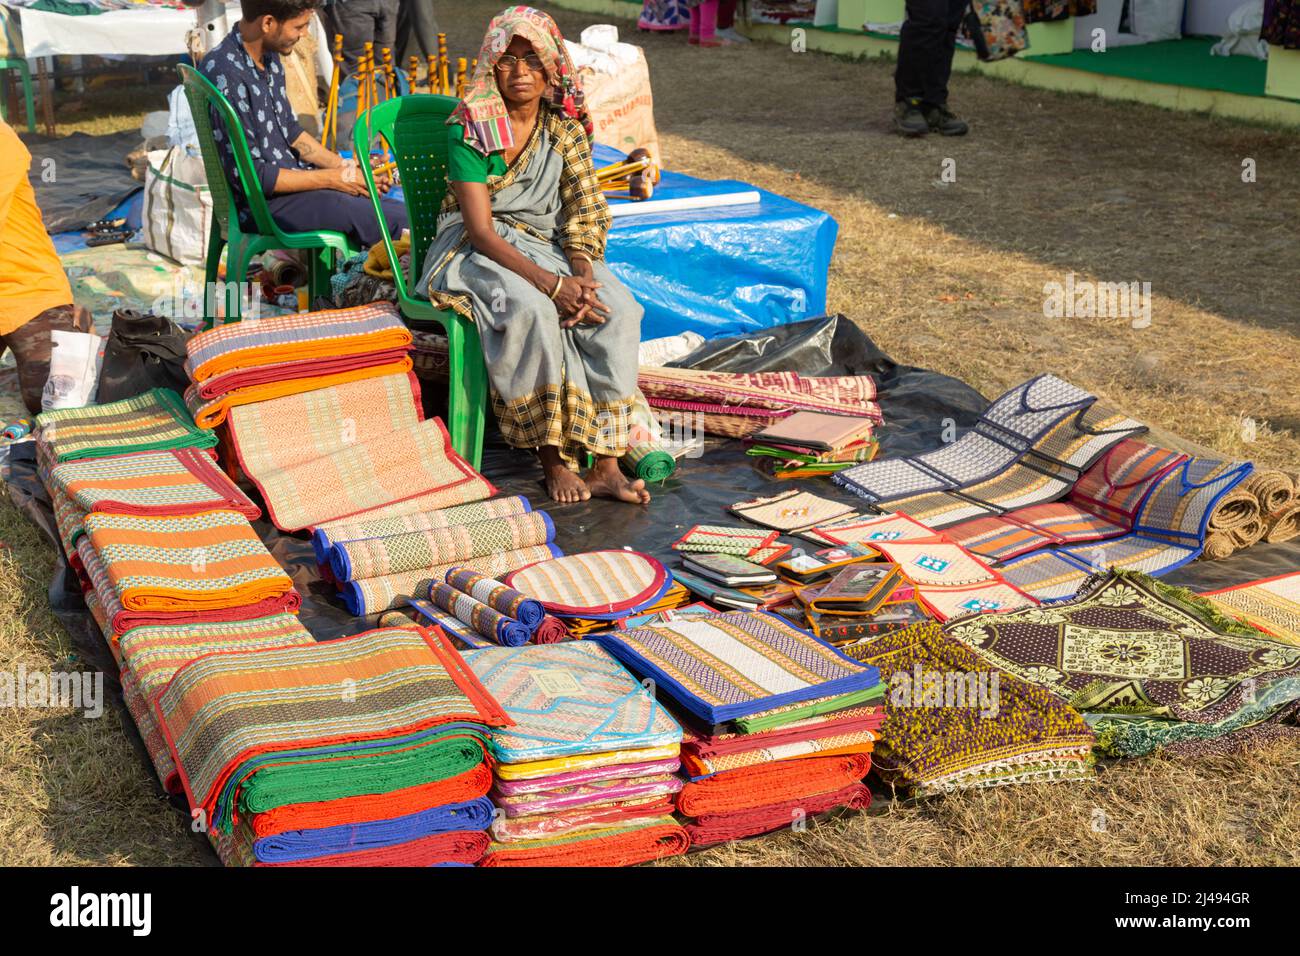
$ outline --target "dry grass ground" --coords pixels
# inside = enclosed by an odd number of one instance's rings
[[[895,358],[959,376],[991,395],[1043,369],[1099,392],[1132,415],[1228,454],[1293,468],[1300,460],[1300,335],[1294,283],[1300,270],[1300,135],[1150,108],[1044,92],[969,76],[954,77],[952,101],[974,124],[967,139],[904,141],[890,135],[891,65],[881,61],[859,63],[767,46],[707,51],[687,47],[683,37],[642,36],[654,79],[656,113],[667,165],[692,175],[745,180],[833,213],[841,228],[830,284],[830,309],[851,315]],[[1300,746],[1293,743],[1196,761],[1153,758],[1103,766],[1093,783],[1001,789],[910,804],[695,854],[672,865],[1300,864],[1300,805],[1291,797],[1300,779]],[[152,780],[112,714],[99,721],[22,710],[0,721],[0,863],[194,863],[204,859],[178,816],[153,799]],[[0,670],[62,661],[70,643],[44,606],[52,557],[35,530],[6,505],[0,521]],[[1082,280],[1151,282],[1154,302],[1151,327],[1135,330],[1126,318],[1044,320],[1044,286],[1073,272]],[[499,0],[462,0],[438,7],[453,53],[472,55]],[[587,19],[555,10],[569,36]],[[1259,181],[1241,182],[1242,162],[1254,159]],[[944,159],[955,160],[956,182],[941,181]]]

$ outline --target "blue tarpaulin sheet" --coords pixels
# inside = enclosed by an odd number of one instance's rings
[[[643,340],[692,330],[708,338],[741,334],[822,314],[826,311],[827,278],[838,227],[831,215],[769,192],[757,190],[761,198],[757,204],[616,218],[609,235],[606,258],[611,270],[624,282],[644,307]],[[654,200],[753,191],[756,187],[730,180],[707,181],[666,170],[654,191]],[[593,155],[598,168],[622,160],[624,153],[597,144]]]

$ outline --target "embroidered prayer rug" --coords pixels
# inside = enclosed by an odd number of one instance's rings
[[[863,658],[878,667],[891,690],[885,701],[887,717],[872,760],[884,780],[918,795],[1016,783],[1077,779],[1092,773],[1091,752],[1094,736],[1084,719],[1045,687],[989,667],[997,661],[985,658],[959,639],[989,621],[1001,621],[1008,615],[994,615],[951,626],[949,635],[932,623],[885,634],[864,646]]]
[[[1300,647],[1273,638],[1219,613],[1211,603],[1182,589],[1171,588],[1141,574],[1116,572],[1094,577],[1070,603],[979,617],[954,624],[947,632],[999,668],[1051,691],[1079,711],[1124,713],[1203,723],[1218,721],[1238,710],[1261,682],[1300,674]]]

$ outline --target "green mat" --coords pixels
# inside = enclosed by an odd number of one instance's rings
[[[1022,59],[1048,65],[1137,80],[1200,89],[1222,91],[1251,96],[1264,96],[1267,63],[1248,56],[1213,57],[1209,51],[1217,39],[1205,37],[1185,37],[1181,39],[1129,46],[1109,46],[1104,54],[1087,50],[1076,50],[1070,53],[1034,56],[1031,50],[1021,55]]]

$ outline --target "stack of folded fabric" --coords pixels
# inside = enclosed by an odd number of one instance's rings
[[[429,589],[443,584],[449,570],[462,567],[492,576],[561,554],[553,543],[555,528],[547,512],[531,511],[480,521],[332,543],[328,554],[330,574],[350,612],[361,617],[405,604],[409,599],[428,596]]]
[[[1082,713],[1097,734],[1098,749],[1113,756],[1139,756],[1163,746],[1214,741],[1262,723],[1290,716],[1300,702],[1300,647],[1225,614],[1219,604],[1135,572],[1112,572],[1095,575],[1073,600],[1051,606],[978,617],[953,624],[948,631],[990,665],[1037,684]]]
[[[354,308],[272,316],[253,322],[226,323],[196,334],[187,341],[186,370],[192,381],[184,399],[199,427],[214,428],[225,421],[231,407],[319,389],[347,382],[410,371],[412,337],[392,303],[380,302]]]
[[[880,708],[871,705],[885,693],[875,668],[858,663],[827,644],[770,613],[732,612],[591,637],[641,677],[652,679],[687,727],[683,745],[683,767],[690,781],[679,796],[679,811],[693,819],[688,828],[693,844],[706,844],[767,832],[790,824],[794,819],[844,806],[861,809],[870,803],[870,792],[862,784],[881,722]]]
[[[239,470],[259,489],[272,522],[285,532],[313,528],[338,520],[370,520],[439,509],[493,497],[497,490],[453,449],[446,428],[438,418],[423,420],[417,381],[410,372],[398,372],[235,406],[229,410],[227,426]]]
[[[516,647],[527,643],[550,644],[569,639],[569,634],[563,623],[547,613],[539,602],[496,580],[463,567],[446,571],[445,580],[431,584],[428,600],[415,600],[410,603],[417,612],[439,626],[468,647],[485,647],[495,645]]]
[[[874,381],[868,376],[809,377],[792,372],[763,372],[740,374],[668,367],[641,367],[638,376],[638,384],[652,408],[666,411],[694,413],[699,416],[708,432],[730,437],[744,438],[799,411],[811,411],[863,417],[878,423],[882,420]]]
[[[167,389],[157,388],[137,396],[106,404],[47,411],[37,416],[38,450],[43,446],[50,465],[86,458],[103,458],[135,452],[190,448],[211,448],[217,445],[217,435],[196,428],[177,394]]]
[[[956,625],[949,637],[933,622],[888,634],[848,651],[878,667],[890,690],[886,703],[887,717],[874,755],[875,769],[884,780],[905,791],[921,795],[1008,784],[1079,779],[1092,774],[1093,734],[1082,716],[1043,685],[1045,675],[1024,674],[1024,679],[999,670],[956,638],[964,627],[976,627],[986,621],[1002,620],[1003,615],[985,615],[969,625]],[[1047,613],[1035,608],[1020,614]]]
[[[879,446],[872,433],[876,421],[872,418],[812,412],[797,412],[791,416],[752,435],[748,440],[747,455],[776,461],[774,476],[779,479],[813,477],[830,475],[874,458]]]
[[[487,754],[488,732],[511,722],[443,636],[435,630],[385,628],[325,643],[208,655],[180,667],[154,704],[193,811],[227,865],[309,865],[316,866],[474,864],[486,852],[493,806],[486,798],[492,780]]]
[[[493,841],[483,862],[488,866],[624,866],[685,852],[688,838],[671,816],[681,781],[677,775],[682,729],[628,671],[598,645],[586,641],[542,646],[485,649],[467,652],[466,659],[489,693],[500,700],[514,725],[492,731],[491,742],[497,777],[492,797],[500,811],[491,829]]]

